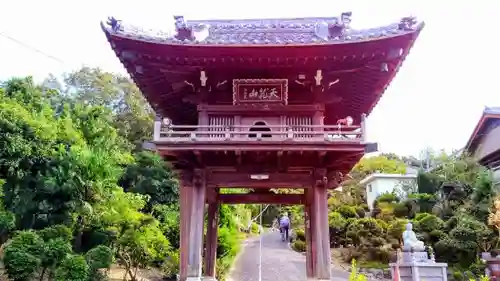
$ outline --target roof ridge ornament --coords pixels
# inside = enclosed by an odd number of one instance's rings
[[[352,12],[348,11],[350,12],[345,12],[341,13],[340,17],[335,17],[332,22],[327,22],[325,21],[317,23],[315,29],[315,34],[319,37],[324,40],[337,39],[343,38],[350,27]]]
[[[194,26],[189,26],[187,22],[183,16],[174,16],[176,33],[175,38],[181,41],[204,41],[210,34],[209,29],[209,25],[205,24],[202,24]]]
[[[386,26],[364,29],[355,29],[350,27],[352,12],[343,12],[338,17],[320,18],[278,19],[270,19],[257,25],[256,20],[236,20],[216,22],[212,21],[186,21],[184,16],[174,16],[175,24],[167,31],[143,28],[134,25],[130,25],[113,17],[109,17],[107,21],[102,21],[101,26],[105,32],[129,39],[161,44],[188,45],[276,45],[334,44],[351,43],[394,37],[420,31],[424,27],[424,22],[418,22],[415,17],[404,17],[397,22]]]
[[[332,38],[337,38],[342,37],[345,33],[346,31],[350,29],[350,27],[352,12],[344,12],[340,14],[342,15],[341,16],[336,18],[334,23],[333,24],[329,24],[328,28],[329,30],[329,37]]]
[[[414,30],[418,22],[415,16],[408,16],[406,17],[401,18],[400,22],[398,25],[398,29],[404,31],[410,31]]]
[[[111,16],[112,17],[108,17],[108,20],[106,22],[107,26],[108,24],[114,32],[118,32],[121,28],[122,21],[115,18]]]

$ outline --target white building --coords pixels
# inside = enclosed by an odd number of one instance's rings
[[[497,188],[500,188],[500,107],[485,107],[483,113],[466,145],[465,150],[469,153],[483,165],[491,169],[493,173],[493,177],[494,183]]]
[[[404,198],[409,194],[417,191],[417,173],[412,173],[404,175],[400,174],[393,174],[375,173],[368,176],[361,181],[360,180],[360,184],[365,187],[367,204],[371,210],[373,208],[373,204],[376,198],[380,195],[386,193],[396,192],[399,196]]]

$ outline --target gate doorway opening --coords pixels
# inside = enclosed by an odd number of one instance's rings
[[[250,132],[271,132],[271,130],[268,126],[264,121],[258,121],[254,123],[253,128],[252,126],[249,130]],[[261,136],[263,138],[271,138],[271,134],[264,134],[262,133]],[[249,134],[249,137],[252,138],[256,138],[257,136],[257,134]]]

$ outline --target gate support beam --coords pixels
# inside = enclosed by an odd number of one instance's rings
[[[204,172],[203,170],[196,170],[190,175],[186,173],[182,175],[180,196],[181,206],[180,210],[181,214],[181,220],[180,247],[181,245],[180,278],[181,281],[192,280],[201,280],[202,276],[202,257],[205,203],[206,183]]]
[[[191,218],[190,214],[192,202],[191,203],[192,182],[186,174],[181,175],[180,188],[180,274],[180,281],[186,281],[187,276],[189,245],[190,222]]]
[[[305,200],[304,196],[301,194],[280,194],[268,193],[264,194],[254,193],[249,193],[247,194],[220,194],[219,197],[221,203],[224,204],[287,204],[294,205],[303,204]]]
[[[219,204],[217,200],[217,193],[214,199],[208,199],[207,229],[206,239],[205,244],[206,242],[205,263],[205,277],[212,277],[215,281],[216,273],[216,263],[218,232],[219,210]],[[218,192],[214,190],[214,192]]]
[[[306,249],[306,272],[307,280],[313,279],[315,278],[314,263],[315,252],[314,233],[313,231],[314,227],[314,221],[315,219],[314,212],[312,212],[314,205],[313,206],[314,201],[313,200],[314,196],[313,192],[313,188],[305,189],[305,195],[306,201],[304,206],[305,220],[305,227]]]
[[[320,168],[316,173],[316,181],[313,189],[314,199],[313,197],[314,206],[311,210],[315,217],[313,225],[315,247],[314,268],[316,277],[319,280],[331,280],[331,257],[329,233],[328,218],[327,192],[328,182],[326,175],[326,171]]]

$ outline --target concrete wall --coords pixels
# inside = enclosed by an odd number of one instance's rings
[[[500,169],[495,169],[491,172],[493,172],[493,180],[494,184],[497,188],[497,190],[500,190]]]
[[[500,127],[496,127],[483,137],[480,144],[479,144],[474,152],[474,157],[478,158],[476,159],[481,159],[485,157],[499,149],[500,149]]]
[[[476,150],[473,152],[473,156],[477,159],[480,160],[499,150],[500,148],[500,126],[493,129],[481,139],[481,142],[477,146]],[[494,182],[496,186],[500,189],[500,169],[493,169],[492,172],[493,172]]]
[[[365,184],[366,195],[367,203],[371,211],[372,207],[373,209],[373,204],[376,198],[380,195],[384,193],[391,193],[397,189],[401,190],[401,186],[404,184],[411,184],[416,185],[416,178],[409,178],[404,176],[398,177],[395,174],[394,177],[375,177],[370,181]]]

